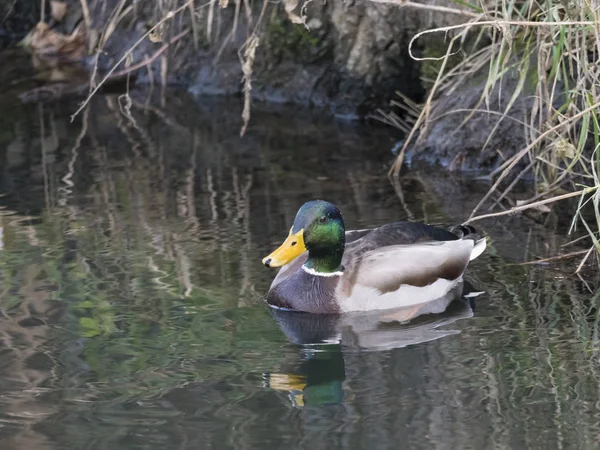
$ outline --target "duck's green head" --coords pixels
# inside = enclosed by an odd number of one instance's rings
[[[308,267],[315,265],[317,270],[324,271],[330,271],[339,270],[345,244],[345,228],[341,213],[336,206],[326,201],[318,200],[305,203],[299,210],[287,238],[281,246],[262,261],[267,267],[280,267],[292,261],[303,253],[308,250],[309,254]]]

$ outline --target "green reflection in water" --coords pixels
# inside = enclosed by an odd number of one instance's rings
[[[452,175],[413,171],[404,176],[398,192],[383,178],[390,138],[375,130],[365,134],[343,124],[257,112],[251,130],[242,141],[237,135],[239,119],[227,114],[226,106],[193,105],[173,94],[167,111],[148,106],[143,99],[134,99],[135,126],[121,114],[115,97],[98,97],[89,113],[70,125],[68,104],[26,107],[1,124],[0,170],[2,246],[0,253],[0,435],[6,448],[312,448],[396,448],[400,441],[408,448],[596,448],[599,434],[598,294],[591,293],[560,264],[554,271],[511,263],[554,254],[565,242],[544,227],[516,216],[482,226],[492,239],[487,253],[470,268],[468,279],[486,294],[477,299],[475,313],[433,330],[427,320],[377,329],[386,336],[395,332],[394,346],[369,350],[363,335],[345,324],[342,343],[319,349],[297,339],[261,301],[273,276],[259,261],[285,234],[299,205],[309,198],[327,198],[340,206],[351,229],[409,218],[447,225],[463,220],[479,198],[478,183]],[[417,324],[429,331],[414,338]]]

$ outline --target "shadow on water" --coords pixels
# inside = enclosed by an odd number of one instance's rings
[[[292,373],[264,373],[265,387],[287,393],[291,403],[294,407],[315,406],[342,403],[344,399],[343,383],[345,379],[344,352],[361,351],[376,351],[397,349],[429,342],[459,333],[460,330],[446,328],[458,320],[473,317],[474,299],[481,292],[476,292],[467,281],[467,290],[461,285],[442,298],[433,303],[406,308],[357,314],[337,315],[320,315],[277,309],[271,309],[272,315],[290,342],[299,345],[302,362]]]
[[[164,109],[136,96],[129,111],[115,96],[99,97],[71,124],[72,104],[11,105],[0,124],[0,437],[3,449],[68,449],[312,448],[397,448],[399,441],[407,448],[596,448],[599,434],[599,298],[560,264],[548,269],[515,263],[554,254],[567,241],[548,229],[562,227],[560,217],[550,214],[531,220],[513,216],[481,225],[490,237],[488,251],[471,264],[467,277],[481,294],[475,314],[467,303],[455,302],[441,315],[373,317],[312,318],[270,311],[262,301],[274,274],[259,263],[280,242],[302,202],[321,197],[338,204],[350,229],[409,219],[447,226],[463,221],[488,186],[454,175],[415,170],[405,174],[395,190],[384,177],[393,143],[388,130],[365,129],[293,111],[255,108],[247,137],[239,139],[239,104],[203,101],[198,105],[171,91]],[[306,334],[327,343],[308,346]]]
[[[450,318],[458,319],[472,316],[468,300],[468,292],[463,296],[463,285],[461,284],[447,294],[436,301],[413,306],[379,311],[352,313],[341,315],[320,315],[272,308],[271,313],[290,342],[301,345],[338,344],[352,345],[362,349],[380,350],[397,348],[428,341],[452,332],[435,330],[440,326],[451,323],[446,320]],[[468,291],[476,294],[469,286]],[[401,326],[387,326],[394,323]]]

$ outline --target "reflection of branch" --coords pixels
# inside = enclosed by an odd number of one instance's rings
[[[89,108],[86,108],[82,120],[82,127],[74,145],[71,150],[71,157],[68,164],[68,172],[61,180],[68,186],[59,189],[59,191],[63,191],[65,194],[63,199],[59,201],[60,206],[66,206],[68,196],[72,193],[72,189],[75,185],[71,180],[74,174],[75,170],[74,166],[78,156],[78,150],[80,147],[83,139],[87,133],[89,113]]]
[[[415,220],[415,216],[406,203],[404,194],[402,186],[400,180],[397,178],[391,178],[391,183],[396,193],[409,220],[413,221]]]
[[[367,213],[364,207],[364,199],[363,190],[355,174],[351,171],[347,173],[348,182],[352,190],[353,196],[359,213],[359,217],[367,217]]]
[[[53,306],[49,303],[50,297],[45,278],[41,276],[45,268],[39,264],[26,263],[22,266],[17,265],[15,269],[19,271],[18,282],[5,283],[6,290],[0,295],[0,300],[10,291],[19,302],[18,307],[13,307],[8,311],[1,310],[2,319],[0,326],[0,341],[4,348],[10,349],[11,357],[3,361],[3,371],[8,379],[26,387],[3,394],[2,404],[3,414],[16,420],[24,420],[26,432],[22,435],[35,435],[31,428],[54,412],[35,400],[36,395],[53,390],[49,387],[52,378],[56,378],[57,361],[51,353],[44,350],[48,340],[48,328],[47,323],[54,313]],[[51,363],[40,368],[29,362],[37,355],[44,355]],[[25,443],[17,448],[31,448],[32,441],[13,437],[13,442]],[[34,326],[22,325],[27,321],[36,321]],[[6,306],[6,302],[0,301],[1,306]],[[18,286],[18,290],[12,290]]]
[[[193,289],[193,284],[191,283],[190,270],[190,264],[189,259],[182,248],[178,243],[174,243],[174,246],[177,258],[178,266],[181,271],[181,278],[182,282],[186,289],[184,293],[184,297],[189,297]],[[175,241],[179,240],[178,236],[174,233],[173,237]]]
[[[143,111],[150,112],[154,114],[159,118],[167,125],[171,127],[175,128],[179,131],[184,132],[188,132],[188,128],[183,126],[170,117],[167,116],[161,109],[156,107],[149,104],[143,104],[136,101],[132,98],[132,106],[133,106]]]
[[[106,97],[106,103],[109,110],[113,112],[116,118],[116,124],[119,129],[125,136],[127,140],[131,145],[131,150],[137,158],[141,156],[140,149],[143,145],[137,140],[133,134],[129,132],[128,124],[131,124],[145,140],[149,147],[151,142],[146,133],[133,121],[132,122],[127,115],[121,114],[120,107],[118,111],[111,97]],[[125,117],[128,121],[127,124],[124,120]]]
[[[250,193],[253,183],[252,173],[246,176],[247,181],[242,191],[242,202],[241,209],[243,210],[243,214],[242,218],[245,237],[245,243],[244,250],[241,255],[241,267],[243,271],[242,284],[240,291],[240,296],[247,292],[252,287],[251,278],[251,266],[249,255],[251,247],[252,241],[250,222],[251,214],[250,197]]]
[[[195,184],[196,164],[198,140],[197,134],[197,130],[194,129],[192,136],[193,143],[192,146],[192,151],[190,159],[190,168],[188,171],[186,178],[186,183],[187,211],[187,218],[191,224],[191,231],[196,233],[199,227],[199,221],[196,214],[195,193]]]
[[[49,210],[50,206],[49,181],[47,166],[47,160],[45,146],[45,132],[43,112],[43,103],[39,103],[38,106],[39,121],[40,131],[40,138],[42,158],[42,168],[44,183],[44,191],[45,197],[46,209]]]
[[[212,169],[208,168],[207,171],[207,188],[210,194],[211,218],[212,218],[211,223],[212,221],[216,227],[218,218],[218,212],[216,202],[217,193],[214,188],[213,182]]]

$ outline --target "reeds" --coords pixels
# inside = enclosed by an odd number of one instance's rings
[[[481,150],[483,153],[502,120],[517,120],[526,131],[522,149],[507,157],[490,175],[493,185],[472,212],[467,222],[516,212],[576,196],[581,197],[577,207],[573,212],[571,231],[581,224],[588,233],[591,246],[585,258],[588,262],[592,254],[599,255],[600,199],[600,124],[597,113],[600,106],[600,67],[597,62],[600,57],[600,8],[596,2],[585,0],[579,2],[520,0],[486,0],[474,1],[454,0],[458,8],[468,13],[464,23],[422,31],[413,37],[408,47],[414,60],[441,60],[441,66],[428,96],[389,174],[398,176],[407,148],[427,136],[428,129],[435,119],[431,113],[438,95],[449,95],[474,76],[484,74],[486,78],[477,107],[459,112],[466,115],[461,127],[475,114],[488,111],[493,124],[487,141]],[[450,37],[445,55],[440,58],[417,58],[412,52],[413,43],[424,34],[443,33]],[[482,208],[493,199],[489,211],[501,205],[517,183],[526,176],[535,179],[534,193],[530,198],[511,205],[503,212],[481,214]],[[519,78],[502,107],[492,103],[492,93],[502,89],[503,78],[515,75]],[[531,92],[533,105],[524,118],[511,117],[511,111],[518,98]],[[459,52],[463,59],[455,65],[449,63]],[[593,211],[591,222],[588,213],[591,207]]]

